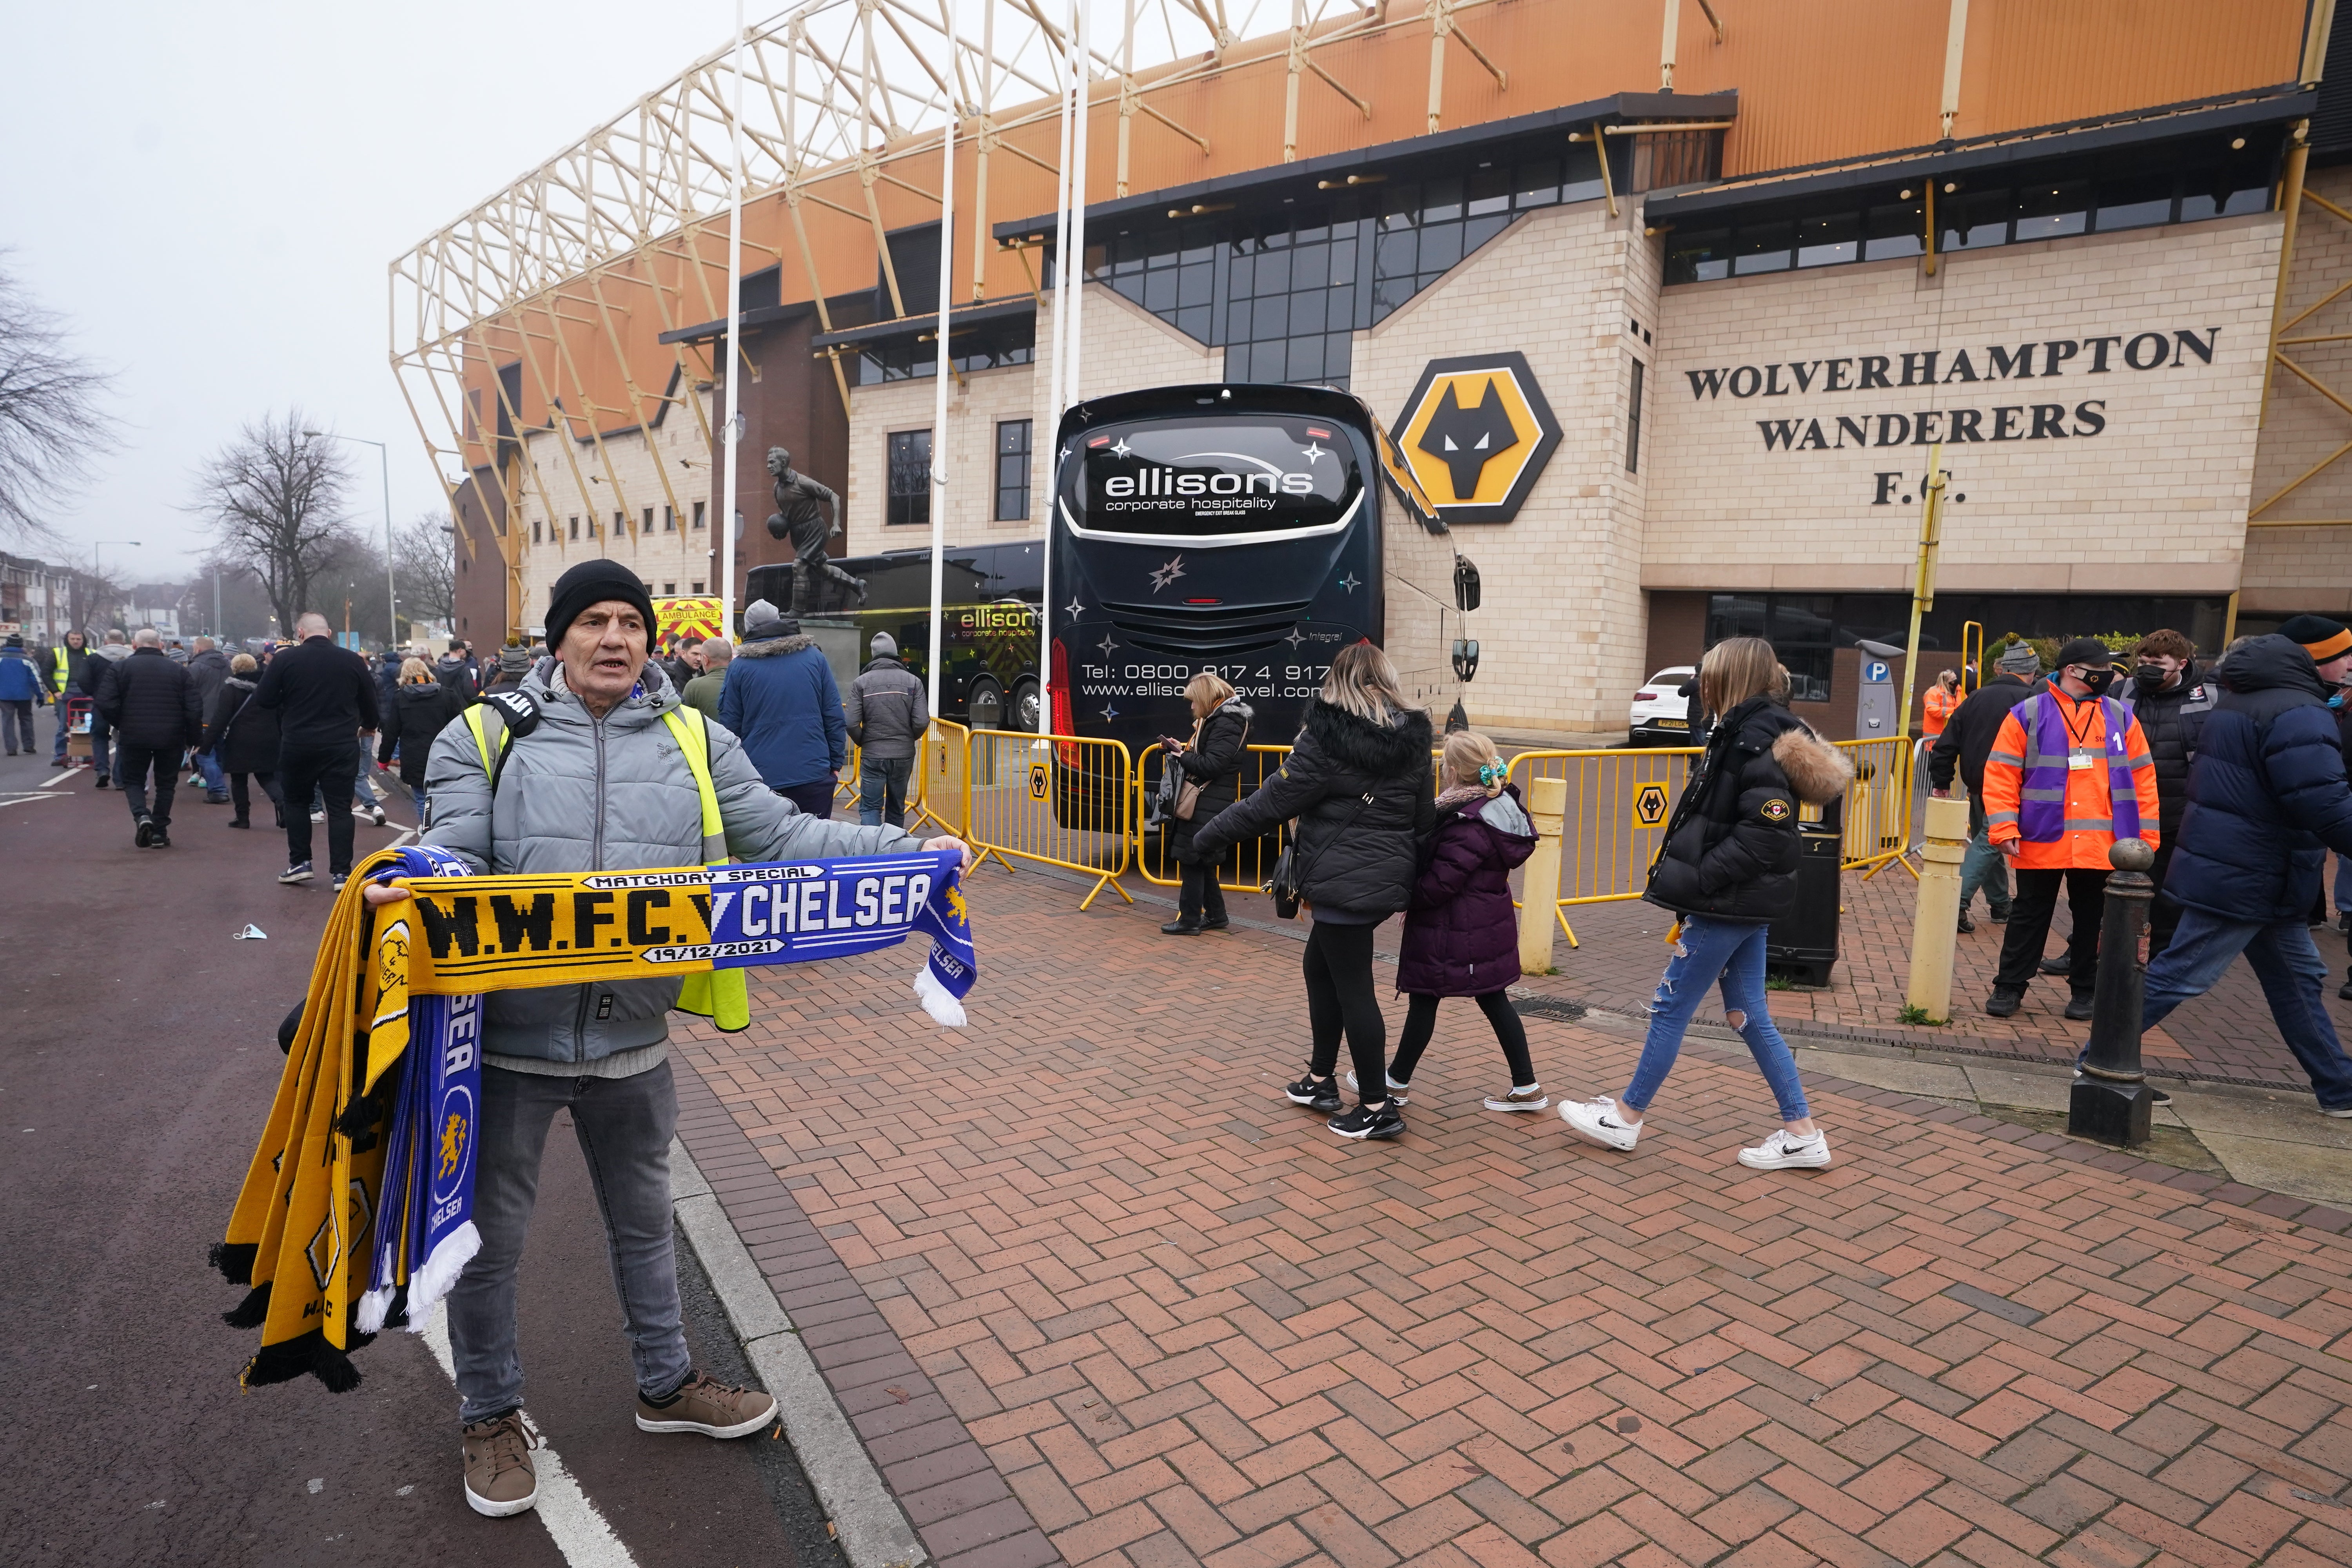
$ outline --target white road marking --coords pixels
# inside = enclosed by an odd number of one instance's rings
[[[0,800],[0,808],[15,805],[66,798],[64,796],[42,794],[29,794],[5,800]]]
[[[541,1446],[532,1452],[539,1496],[533,1512],[542,1521],[554,1544],[572,1568],[635,1568],[634,1559],[542,1435]],[[455,1382],[454,1360],[447,1331],[446,1303],[437,1304],[423,1335],[441,1370]]]
[[[39,788],[47,789],[71,782],[77,771],[69,769],[60,773],[55,777],[44,783]]]

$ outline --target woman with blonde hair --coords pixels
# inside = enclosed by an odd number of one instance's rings
[[[1303,905],[1313,919],[1303,961],[1313,1042],[1307,1073],[1284,1089],[1287,1099],[1328,1116],[1330,1130],[1349,1140],[1397,1138],[1405,1131],[1396,1099],[1376,1087],[1385,1079],[1386,1034],[1371,973],[1374,928],[1407,905],[1417,876],[1420,847],[1433,817],[1429,760],[1432,729],[1428,715],[1406,702],[1393,667],[1379,647],[1363,641],[1339,649],[1283,767],[1256,792],[1223,811],[1192,836],[1193,857],[1213,865],[1239,839],[1268,833],[1285,820],[1297,819],[1292,852]],[[1334,1075],[1341,1034],[1345,1032],[1363,1098],[1344,1115]]]
[[[1387,1086],[1400,1102],[1407,1097],[1417,1064],[1433,1032],[1441,996],[1473,997],[1496,1033],[1510,1075],[1507,1094],[1485,1099],[1487,1110],[1535,1112],[1549,1103],[1534,1073],[1525,1030],[1506,990],[1518,976],[1517,926],[1508,874],[1528,858],[1536,844],[1534,829],[1491,740],[1465,731],[1444,741],[1434,823],[1405,920],[1397,985],[1409,998],[1407,1016]]]
[[[229,659],[229,668],[203,738],[203,749],[211,753],[228,779],[234,812],[229,826],[245,830],[251,827],[248,781],[257,781],[279,818],[277,825],[282,830],[284,805],[276,783],[280,735],[278,710],[261,708],[252,700],[259,681],[259,663],[250,653],[239,652]]]
[[[1560,1105],[1560,1115],[1575,1134],[1603,1148],[1633,1151],[1648,1110],[1678,1055],[1685,1030],[1711,985],[1719,984],[1729,1025],[1745,1039],[1777,1102],[1784,1126],[1738,1156],[1744,1165],[1765,1170],[1827,1165],[1831,1158],[1827,1138],[1814,1123],[1790,1053],[1769,1015],[1765,980],[1766,928],[1792,903],[1799,854],[1798,804],[1825,804],[1841,796],[1853,774],[1851,764],[1781,704],[1788,682],[1769,642],[1737,637],[1716,645],[1701,661],[1701,701],[1719,719],[1670,820],[1644,898],[1678,915],[1672,956],[1651,1003],[1646,1041],[1631,1082],[1620,1096]]]
[[[384,706],[381,720],[377,759],[379,765],[389,766],[397,752],[400,776],[412,796],[419,828],[426,826],[429,802],[425,785],[426,765],[435,738],[466,706],[430,664],[415,656],[404,660],[393,700]]]
[[[1228,928],[1229,921],[1218,880],[1219,862],[1197,858],[1192,850],[1196,831],[1234,801],[1253,711],[1220,675],[1206,670],[1193,676],[1184,690],[1195,720],[1190,740],[1162,737],[1165,765],[1181,773],[1181,784],[1197,787],[1189,813],[1169,818],[1168,853],[1180,863],[1179,919],[1160,928],[1166,934],[1187,936]]]

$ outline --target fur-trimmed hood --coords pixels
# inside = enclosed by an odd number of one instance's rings
[[[792,654],[814,647],[814,639],[807,635],[796,633],[783,637],[746,642],[737,649],[737,656],[749,658],[765,658]]]
[[[1820,806],[1843,797],[1855,773],[1849,759],[1799,720],[1797,727],[1785,730],[1771,742],[1770,752],[1801,800]]]
[[[1303,731],[1335,764],[1352,772],[1378,778],[1392,777],[1412,769],[1427,770],[1433,730],[1427,713],[1414,709],[1397,713],[1390,726],[1377,725],[1318,697],[1310,702]]]

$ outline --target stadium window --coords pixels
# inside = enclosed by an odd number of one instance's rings
[[[654,508],[647,506],[643,510],[642,518],[641,535],[650,534],[653,531],[654,520]]]
[[[541,520],[533,519],[532,542],[535,546],[542,542],[542,523]]]
[[[699,595],[705,592],[705,585],[702,580],[693,580],[690,585],[690,592],[694,595]]]
[[[929,521],[930,479],[932,432],[929,428],[888,433],[887,439],[887,525],[928,525]]]
[[[1638,473],[1646,366],[1643,362],[1634,358],[1632,363],[1627,444],[1625,462],[1625,468],[1628,473]]]
[[[569,539],[575,542],[580,539],[580,519],[577,515],[573,515],[569,518]]]
[[[1030,513],[1031,463],[1033,421],[1024,419],[998,422],[997,437],[995,520],[1000,521],[1026,521]]]
[[[676,584],[672,582],[665,582],[662,585],[662,595],[666,597],[674,596],[676,593]]]
[[[662,510],[663,513],[663,532],[676,532],[675,507],[665,505]]]
[[[706,501],[697,500],[693,507],[691,527],[695,530],[702,530],[706,525]]]

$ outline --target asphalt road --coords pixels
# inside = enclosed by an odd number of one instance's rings
[[[282,837],[266,828],[229,830],[230,810],[179,792],[171,849],[137,850],[123,800],[81,772],[51,788],[44,712],[39,755],[0,760],[0,1559],[14,1564],[398,1564],[481,1560],[557,1568],[567,1561],[537,1515],[485,1521],[463,1503],[455,1391],[420,1336],[391,1331],[356,1356],[363,1385],[337,1396],[310,1380],[240,1393],[236,1377],[257,1336],[218,1321],[241,1294],[207,1268],[282,1067],[274,1027],[303,989],[331,899],[324,883],[281,889]],[[725,1444],[635,1429],[629,1367],[591,1189],[575,1143],[560,1126],[550,1149],[522,1280],[521,1321],[531,1416],[635,1563],[723,1567],[752,1562],[841,1568],[788,1444],[764,1436]],[[700,1363],[727,1377],[749,1375],[719,1308],[680,1237],[690,1336]],[[359,824],[362,850],[390,843],[399,824]],[[249,921],[268,941],[231,941]]]

